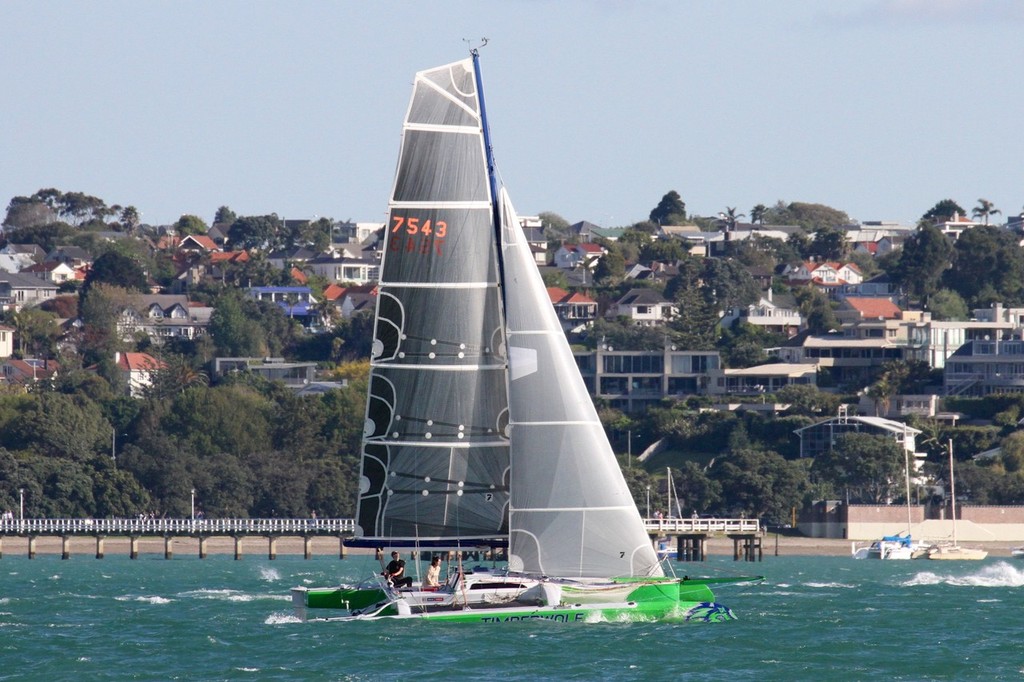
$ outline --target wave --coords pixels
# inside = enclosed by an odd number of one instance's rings
[[[817,588],[837,588],[852,589],[856,587],[853,585],[836,582],[808,582],[804,584],[808,587]]]
[[[281,579],[281,575],[277,569],[268,567],[260,567],[259,570],[261,578],[266,581],[273,582]]]
[[[115,601],[133,601],[157,605],[169,604],[174,600],[159,596],[132,596],[124,595],[126,596],[115,597]]]
[[[1024,586],[1024,570],[1020,570],[1006,562],[1002,561],[990,566],[986,566],[975,572],[965,575],[941,574],[928,571],[921,572],[901,583],[902,586],[910,586],[944,584],[955,586],[1002,587],[1019,587]]]
[[[273,625],[289,623],[300,623],[303,621],[293,614],[281,613],[272,613],[265,619],[264,623],[268,625]]]
[[[274,594],[252,594],[230,589],[201,589],[181,593],[177,596],[184,598],[206,599],[211,600],[234,602],[249,602],[259,600],[267,600],[290,601],[290,595]]]

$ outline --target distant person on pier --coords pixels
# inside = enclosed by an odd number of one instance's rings
[[[389,581],[391,585],[397,588],[408,587],[412,585],[413,580],[405,575],[405,561],[400,559],[397,551],[393,551],[391,554],[392,559],[388,564],[383,575]]]
[[[431,561],[430,565],[427,570],[424,582],[424,587],[440,587],[440,556],[434,556]]]

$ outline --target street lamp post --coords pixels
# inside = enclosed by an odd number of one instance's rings
[[[646,485],[646,518],[650,519],[650,485]]]
[[[191,518],[194,524],[195,518],[195,495],[196,491],[193,487],[190,491],[191,495]]]
[[[24,488],[19,488],[19,518],[22,522],[24,519]]]

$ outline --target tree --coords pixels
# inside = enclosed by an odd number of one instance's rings
[[[187,214],[181,216],[175,224],[175,227],[178,232],[179,236],[184,237],[190,235],[201,235],[206,234],[208,228],[205,222],[200,217],[193,215]]]
[[[952,199],[943,199],[938,202],[922,216],[922,220],[934,223],[947,221],[955,215],[966,215],[965,211],[957,202]]]
[[[969,319],[970,312],[963,298],[954,291],[944,288],[938,290],[929,300],[929,309],[932,315],[932,319],[941,321],[950,320],[957,320],[964,321]]]
[[[851,500],[868,501],[877,504],[887,502],[901,489],[904,477],[905,457],[904,449],[890,437],[856,432],[847,432],[838,437],[833,448],[816,457],[812,469],[815,475],[831,483],[838,491],[848,490]]]
[[[954,246],[955,257],[953,266],[946,274],[945,279],[947,287],[960,294],[971,308],[986,306],[997,301],[1013,306],[1024,302],[1024,250],[1020,247],[1016,235],[999,228],[987,225],[971,228],[962,234]]]
[[[673,190],[665,194],[657,205],[650,213],[650,218],[651,222],[661,225],[681,222],[686,220],[686,206],[677,191]]]
[[[767,211],[767,207],[763,204],[756,204],[751,210],[750,218],[753,223],[763,225],[765,215]]]
[[[52,357],[54,352],[54,345],[60,330],[57,325],[55,315],[37,308],[25,307],[12,315],[11,321],[15,329],[21,353],[27,353],[32,357]]]
[[[794,292],[801,313],[805,319],[808,331],[813,334],[823,334],[840,327],[828,297],[823,292],[812,286],[799,287]]]
[[[813,238],[805,255],[809,258],[827,261],[844,261],[849,253],[849,246],[844,231],[831,227],[822,227],[814,232]]]
[[[613,285],[621,281],[625,274],[625,260],[622,254],[621,249],[617,244],[612,243],[608,245],[606,254],[599,259],[594,269],[594,280],[598,283],[604,286]]]
[[[937,227],[923,221],[918,227],[917,232],[906,241],[892,276],[913,295],[926,302],[938,289],[942,275],[951,264],[953,252],[953,246]]]
[[[220,355],[230,357],[261,357],[267,355],[267,348],[265,336],[261,327],[250,315],[246,314],[240,295],[235,290],[229,290],[217,299],[214,311],[210,318],[209,333],[213,338]]]
[[[542,212],[537,215],[541,221],[542,228],[546,239],[558,241],[568,236],[569,222],[559,214],[551,212]]]
[[[237,218],[231,225],[228,231],[228,238],[234,248],[258,249],[271,250],[278,246],[282,234],[283,224],[276,214],[261,216],[245,216]]]
[[[800,463],[787,461],[776,453],[743,447],[716,458],[709,471],[709,476],[720,484],[722,489],[722,512],[730,514],[738,513],[777,524],[785,522],[789,519],[793,508],[801,505],[803,492],[808,482],[806,471]]]
[[[141,217],[136,207],[130,205],[123,208],[119,216],[121,224],[125,232],[134,235],[141,223]]]
[[[724,220],[727,231],[734,231],[737,223],[740,218],[745,217],[745,214],[736,212],[738,208],[734,207],[726,207],[725,213],[719,215],[724,215]]]
[[[988,225],[990,216],[1001,213],[1000,209],[996,209],[991,201],[979,197],[978,202],[979,205],[972,210],[972,216],[976,218],[982,218],[985,224]]]
[[[93,286],[99,282],[131,291],[148,292],[147,278],[143,269],[137,260],[131,257],[115,251],[109,251],[96,259],[86,276],[81,291],[80,301],[84,300]]]

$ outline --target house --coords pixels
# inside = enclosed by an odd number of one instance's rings
[[[247,372],[260,376],[269,381],[279,381],[289,388],[299,390],[307,386],[315,380],[316,370],[316,362],[287,362],[282,358],[254,358],[218,357],[213,360],[211,374],[214,380],[221,379],[230,373]]]
[[[289,318],[299,320],[306,326],[316,325],[320,319],[320,314],[314,309],[317,302],[308,286],[261,286],[246,288],[247,295],[257,300],[275,303]]]
[[[9,358],[13,353],[13,340],[15,328],[4,325],[0,325],[0,358]]]
[[[670,345],[659,351],[616,350],[603,344],[594,351],[575,351],[574,356],[585,385],[592,396],[606,401],[610,407],[628,412],[638,411],[659,404],[664,398],[679,398],[691,395],[707,395],[709,385],[715,383],[721,372],[721,361],[718,351],[700,351],[678,350]]]
[[[115,353],[115,365],[124,382],[127,387],[128,395],[133,398],[142,398],[148,389],[152,387],[155,373],[166,366],[162,361],[146,353],[133,352],[119,353]]]
[[[915,437],[923,432],[903,423],[879,417],[861,416],[849,416],[846,404],[839,407],[838,416],[795,430],[800,440],[800,457],[813,457],[831,450],[834,446],[838,437],[847,433],[863,433],[884,436],[890,438],[915,457],[920,456],[916,453]],[[920,457],[926,456],[921,452]]]
[[[42,262],[46,256],[46,252],[38,244],[17,244],[9,242],[0,248],[0,255],[24,256],[29,261],[26,266],[34,262]]]
[[[213,309],[205,306],[192,306],[185,295],[151,294],[132,294],[129,298],[128,304],[122,311],[118,321],[118,331],[122,339],[130,340],[141,334],[145,334],[154,344],[162,344],[165,338],[180,337],[192,339],[205,334]]]
[[[43,380],[48,380],[56,377],[60,368],[57,361],[33,358],[17,359],[9,356],[0,367],[4,380],[9,384],[28,384]]]
[[[194,234],[184,236],[179,242],[177,246],[178,251],[201,253],[207,253],[220,251],[220,248],[214,240],[208,235]]]
[[[357,258],[342,256],[321,255],[305,262],[304,268],[308,271],[325,279],[329,282],[342,283],[369,284],[379,280],[380,264],[380,259],[367,257]]]
[[[945,395],[984,397],[988,395],[1024,393],[1024,340],[1017,339],[972,340],[964,344],[946,360],[943,377]]]
[[[571,333],[578,333],[592,325],[598,314],[598,302],[581,293],[569,292],[557,287],[548,287],[547,292],[564,331]]]
[[[642,326],[656,326],[664,323],[671,319],[676,313],[676,306],[652,289],[641,288],[630,290],[610,307],[607,313],[607,317],[626,317],[634,324]]]
[[[306,247],[296,247],[288,250],[278,250],[270,253],[267,257],[269,264],[278,269],[284,269],[287,264],[303,264],[317,257],[317,255],[313,250]]]
[[[964,231],[973,227],[982,226],[984,223],[977,222],[967,218],[955,212],[954,215],[944,220],[937,220],[934,225],[939,228],[941,232],[955,242]]]
[[[563,243],[554,256],[554,263],[556,267],[563,269],[573,269],[582,266],[588,269],[595,268],[598,260],[605,254],[605,250],[598,244],[586,243],[573,244]]]
[[[895,320],[901,318],[902,311],[894,302],[885,298],[845,296],[839,303],[835,313],[837,319],[842,323],[850,323],[868,320]]]
[[[835,262],[805,262],[795,267],[787,266],[783,273],[789,284],[807,284],[825,292],[831,298],[835,298],[842,287],[849,284],[860,284],[863,280],[863,276],[856,264],[852,263],[843,264]]]
[[[817,382],[817,372],[814,366],[800,363],[772,363],[748,368],[725,369],[708,384],[708,393],[712,395],[728,395],[739,396],[762,395],[774,393],[789,385],[808,385],[815,386]]]
[[[791,338],[797,334],[803,326],[804,322],[795,302],[791,296],[787,296],[788,305],[782,305],[774,300],[772,289],[768,289],[765,296],[761,297],[757,303],[742,307],[735,307],[728,309],[721,319],[722,328],[729,328],[738,321],[742,323],[749,324],[774,334],[781,334]]]
[[[76,270],[66,263],[57,261],[48,261],[40,263],[35,263],[20,271],[24,274],[27,274],[52,283],[59,284],[69,281],[84,280],[85,274],[83,270]]]
[[[0,253],[0,271],[12,273],[17,273],[37,263],[31,256],[25,253]]]
[[[65,263],[76,269],[92,265],[93,260],[92,256],[86,251],[80,247],[76,246],[65,245],[56,247],[45,256],[44,262],[48,262],[53,261]]]
[[[37,305],[56,296],[58,291],[57,285],[29,274],[17,273],[0,273],[0,304],[5,309],[19,310],[23,307]]]

